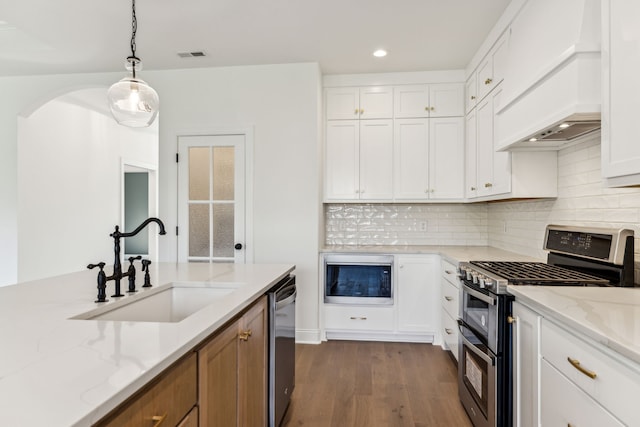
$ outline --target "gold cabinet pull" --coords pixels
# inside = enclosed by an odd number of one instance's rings
[[[507,319],[507,323],[511,324],[516,323],[516,318],[512,317],[513,316],[508,316]]]
[[[453,300],[453,297],[449,296],[446,296],[444,297],[446,301],[450,301],[449,302]]]
[[[445,332],[449,335],[451,335],[453,332],[453,330],[449,328],[445,328]]]
[[[492,187],[492,183],[485,183],[484,186],[485,188],[489,188]]]
[[[362,115],[364,113],[364,109],[360,109],[360,114]]]
[[[449,270],[445,270],[445,273],[449,275],[454,273],[453,271]]]
[[[435,111],[435,107],[430,107],[430,111],[433,111],[431,112]]]
[[[357,114],[359,113],[359,109],[355,109],[354,114],[358,115]]]
[[[154,422],[153,427],[157,427],[161,425],[164,421],[167,416],[167,413],[163,414],[165,415],[155,415],[151,417],[151,421],[153,421]]]
[[[491,84],[493,80],[491,78],[487,78],[484,83],[486,84],[484,85],[488,85]]]
[[[430,111],[430,107],[428,106],[426,106],[425,109],[425,111]]]
[[[475,100],[476,98],[477,97],[473,95],[469,98],[471,98],[471,100]]]
[[[567,357],[568,362],[575,368],[582,373],[592,379],[595,379],[598,375],[594,372],[582,367],[579,361],[570,357]]]
[[[470,187],[471,192],[472,191],[475,191],[476,189],[476,187]]]
[[[252,333],[252,331],[251,330],[247,330],[239,333],[239,339],[243,341],[248,341],[249,337],[251,337]]]

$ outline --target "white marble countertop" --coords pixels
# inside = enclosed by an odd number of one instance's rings
[[[95,308],[97,271],[86,271],[0,288],[0,426],[88,426],[100,419],[124,400],[246,307],[296,267],[292,265],[169,263],[151,264],[151,276],[154,286],[176,281],[240,283],[241,287],[180,322],[172,323],[75,320],[70,318]],[[113,293],[113,282],[107,282],[107,296]],[[109,302],[100,304],[111,304],[117,300],[109,297]],[[122,283],[123,292],[127,285],[126,278]]]
[[[528,305],[545,317],[551,318],[576,330],[625,357],[640,364],[640,288],[581,287],[541,286],[508,286],[508,292],[515,296],[516,300]]]
[[[397,254],[435,254],[440,255],[455,264],[472,260],[477,261],[531,261],[544,262],[546,261],[488,246],[459,246],[437,245],[370,245],[366,246],[352,245],[327,245],[321,249],[321,253],[374,253]]]

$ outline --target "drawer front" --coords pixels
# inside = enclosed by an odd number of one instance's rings
[[[453,264],[445,260],[441,260],[442,277],[443,277],[454,285],[454,286],[459,287],[459,280],[457,276],[457,267]]]
[[[166,370],[136,395],[131,398],[125,406],[117,408],[113,411],[113,415],[108,416],[96,425],[103,427],[122,427],[160,424],[170,426],[176,426],[197,403],[197,361],[196,352]]]
[[[457,319],[459,316],[459,289],[449,282],[444,279],[441,284],[441,289],[442,307],[452,318]]]
[[[458,329],[457,320],[451,317],[447,312],[443,311],[442,316],[442,334],[445,345],[452,353],[456,360],[458,360]]]
[[[615,357],[606,354],[590,344],[543,318],[541,334],[541,356],[561,372],[581,389],[607,409],[623,422],[629,425],[640,425],[640,413],[637,409],[637,401],[640,394],[640,368],[633,369],[633,364],[629,360],[629,365],[624,364]],[[595,378],[590,378],[591,374],[595,374]]]
[[[611,427],[624,425],[605,409],[569,380],[544,359],[541,364],[541,426],[576,426]]]
[[[394,315],[392,307],[375,307],[353,306],[325,305],[325,328],[337,330],[361,330],[384,331],[394,331]]]

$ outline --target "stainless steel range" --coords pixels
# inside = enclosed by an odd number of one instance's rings
[[[507,285],[584,286],[633,286],[634,260],[634,236],[632,230],[577,227],[550,225],[545,230],[544,249],[549,251],[547,262],[475,261],[460,263],[458,272],[462,283],[462,295],[459,343],[459,391],[460,399],[475,427],[511,427],[513,416],[512,394],[511,315],[512,296],[508,292]]]

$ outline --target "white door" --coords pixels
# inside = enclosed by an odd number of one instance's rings
[[[178,261],[183,262],[244,262],[246,257],[245,224],[245,135],[205,135],[201,136],[178,136],[179,161],[178,166],[178,225]]]

